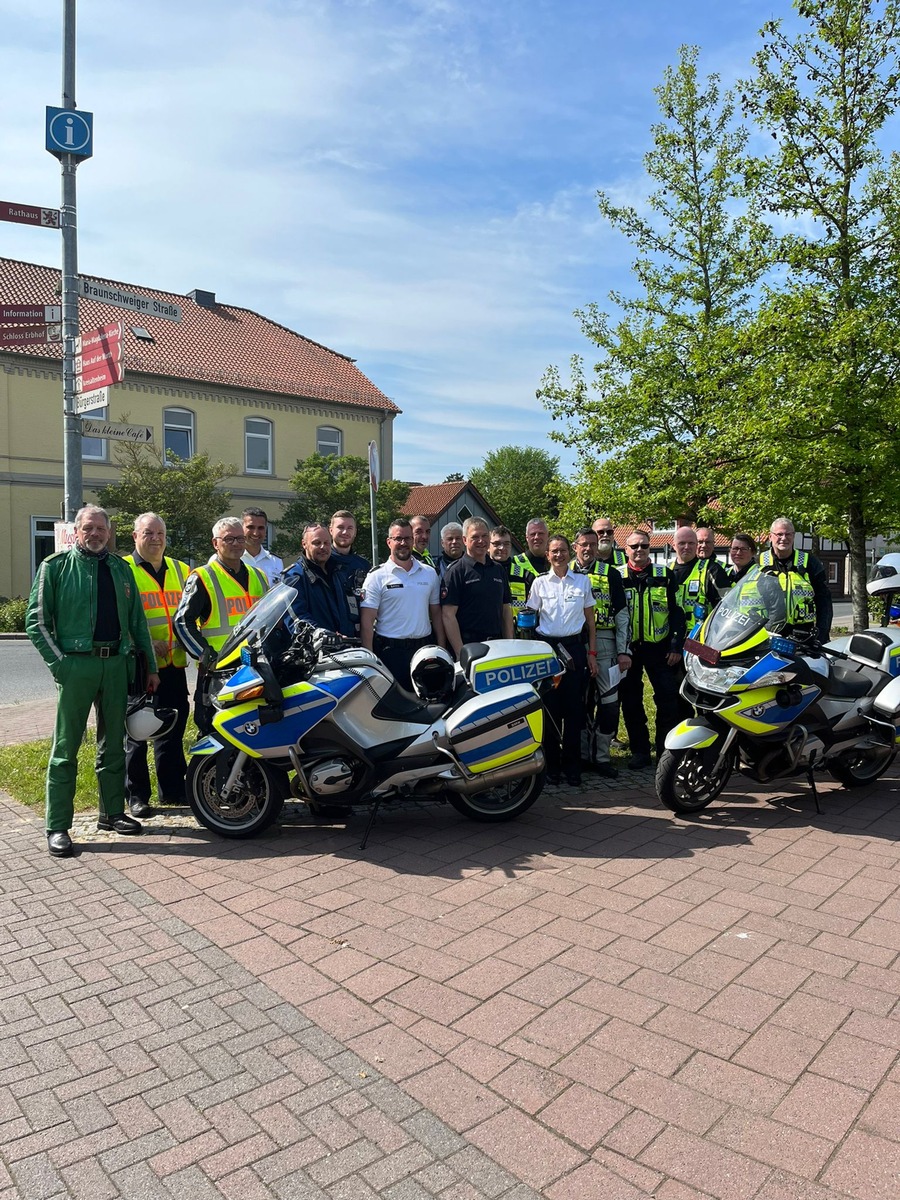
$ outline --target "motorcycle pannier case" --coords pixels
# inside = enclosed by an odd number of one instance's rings
[[[463,647],[460,657],[460,662],[473,690],[479,693],[486,693],[516,684],[528,683],[536,686],[542,680],[561,673],[562,667],[550,645],[540,640],[508,639],[499,639],[486,643],[476,643]]]
[[[530,686],[517,685],[491,691],[490,695],[475,697],[465,702],[446,722],[446,733],[454,752],[466,770],[473,774],[481,774],[531,757],[541,748],[543,717],[541,701]]]

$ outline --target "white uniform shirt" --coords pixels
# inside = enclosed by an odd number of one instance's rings
[[[360,608],[377,609],[376,632],[382,637],[394,639],[424,638],[432,633],[429,605],[440,605],[440,583],[435,569],[413,558],[409,572],[390,560],[370,571],[365,580]]]
[[[551,571],[534,579],[529,592],[527,605],[539,612],[538,633],[550,637],[558,638],[577,636],[585,626],[584,610],[596,606],[588,577],[584,575],[577,575],[570,570],[561,578]]]
[[[255,567],[263,573],[267,580],[270,588],[274,586],[280,579],[284,569],[283,559],[272,554],[263,546],[257,556],[252,556],[246,548],[242,556],[242,561]]]

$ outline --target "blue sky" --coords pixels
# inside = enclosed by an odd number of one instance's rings
[[[529,444],[560,452],[548,439],[552,421],[534,396],[546,366],[589,351],[571,314],[576,307],[628,286],[629,248],[601,224],[594,199],[598,187],[635,202],[648,191],[640,162],[657,112],[652,91],[684,42],[701,45],[701,72],[719,71],[727,83],[747,70],[761,24],[772,16],[790,16],[790,4],[739,0],[633,0],[627,5],[584,0],[341,0],[78,0],[77,103],[95,114],[95,157],[78,169],[79,265],[83,272],[184,293],[196,287],[214,291],[221,302],[249,307],[356,359],[363,371],[405,411],[395,424],[395,475],[435,483],[455,469],[466,473],[499,444]],[[43,107],[60,104],[62,3],[0,0],[0,199],[53,206],[59,199],[59,165],[43,149]],[[54,265],[60,260],[57,234],[0,222],[0,254]]]

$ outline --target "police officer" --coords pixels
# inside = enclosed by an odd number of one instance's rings
[[[827,582],[827,573],[821,561],[809,552],[794,549],[795,527],[787,517],[779,517],[770,526],[770,547],[760,557],[760,571],[777,577],[785,593],[788,625],[792,631],[815,632],[820,642],[829,640],[833,613],[833,602]]]
[[[606,563],[618,569],[626,564],[626,554],[615,545],[615,529],[609,517],[600,517],[593,522],[592,529],[598,536],[597,558],[601,562]]]
[[[410,519],[413,537],[413,557],[437,570],[434,559],[430,551],[431,522],[426,516],[418,515]]]
[[[130,563],[141,598],[155,653],[155,669],[160,681],[155,697],[157,703],[175,709],[178,715],[174,728],[153,741],[158,799],[162,805],[182,805],[185,801],[184,789],[186,769],[183,741],[189,710],[185,649],[176,639],[173,622],[191,568],[187,564],[164,554],[166,546],[166,524],[158,514],[146,511],[135,519],[133,530],[134,552],[124,557]],[[147,818],[155,814],[150,805],[151,786],[148,765],[148,742],[126,738],[126,796],[132,817]]]
[[[680,662],[684,636],[684,613],[677,601],[675,580],[667,567],[650,563],[650,532],[638,528],[628,536],[626,543],[628,559],[621,571],[630,617],[632,665],[619,687],[622,710],[632,753],[627,765],[632,769],[644,768],[651,764],[649,730],[643,699],[643,672],[647,673],[653,688],[656,711],[656,754],[662,753],[666,734],[678,721],[678,677],[675,669]]]
[[[333,514],[329,527],[336,573],[344,589],[354,626],[353,633],[358,635],[359,627],[359,597],[364,579],[371,568],[370,561],[352,550],[357,531],[357,523],[353,514],[346,510],[340,510]]]
[[[207,667],[213,662],[234,628],[249,610],[267,591],[266,578],[258,569],[242,561],[245,543],[242,520],[228,516],[216,522],[212,530],[212,541],[216,556],[205,565],[197,568],[188,576],[173,622],[177,637],[190,655],[199,660],[198,682],[194,699],[194,717],[199,729],[205,732],[207,720],[204,683]]]
[[[314,522],[304,528],[301,545],[302,553],[295,564],[284,573],[283,582],[293,588],[297,595],[291,606],[293,614],[298,618],[320,628],[349,637],[355,636],[356,624],[349,607],[346,591],[341,580],[337,557],[332,552],[332,543],[329,528]]]
[[[469,517],[463,527],[466,552],[447,569],[443,582],[441,596],[445,632],[449,645],[457,656],[463,644],[513,636],[510,592],[504,568],[488,558],[489,534],[487,524],[482,518]]]
[[[107,550],[111,532],[108,514],[98,506],[85,506],[75,516],[75,544],[71,550],[48,557],[41,564],[33,582],[26,614],[26,632],[52,673],[58,689],[56,721],[46,780],[46,824],[48,852],[53,857],[69,857],[74,852],[70,834],[77,777],[77,757],[92,705],[97,709],[97,746],[96,773],[100,799],[99,829],[126,835],[140,835],[141,824],[124,813],[125,725],[129,681],[134,672],[135,651],[144,653],[151,668],[146,687],[152,693],[160,681],[153,667],[154,648],[130,565]]]
[[[697,553],[699,558],[703,559],[716,560],[715,532],[710,526],[698,526],[696,530],[697,540]]]
[[[446,645],[440,603],[440,583],[435,570],[414,557],[412,552],[413,530],[407,522],[399,519],[390,526],[387,541],[390,552],[388,561],[370,572],[365,579],[361,601],[361,640],[363,647],[375,651],[402,687],[411,689],[410,664],[415,651],[428,644]]]
[[[550,561],[548,557],[549,530],[545,520],[533,517],[526,525],[525,538],[528,550],[515,556],[513,561],[522,569],[528,588],[533,579],[542,574],[546,574],[550,569]]]
[[[530,589],[529,605],[538,612],[537,634],[557,650],[564,647],[571,660],[567,670],[545,697],[548,720],[545,726],[544,746],[549,784],[560,784],[563,768],[568,783],[575,787],[581,784],[580,743],[584,714],[583,700],[586,678],[595,676],[597,669],[596,635],[592,610],[595,604],[589,579],[572,571],[567,565],[572,547],[563,535],[553,535],[547,544],[552,570],[535,578]]]
[[[630,627],[626,596],[619,571],[597,558],[598,536],[592,528],[581,528],[576,535],[574,545],[575,557],[570,567],[574,574],[587,576],[594,601],[593,617],[596,633],[596,673],[587,679],[585,702],[589,731],[588,760],[600,776],[614,779],[618,773],[611,763],[610,746],[618,727],[619,715],[619,696],[618,683],[611,683],[611,670],[614,666],[622,674],[632,666],[629,649]]]
[[[719,600],[720,596],[730,589],[730,582],[723,568],[712,558],[701,558],[698,554],[698,536],[696,531],[687,525],[677,528],[673,541],[676,554],[676,565],[671,569],[677,586],[677,600],[684,612],[686,629],[691,629],[697,621],[704,619]]]
[[[757,566],[756,559],[757,548],[755,540],[747,533],[734,533],[729,551],[731,566],[725,571],[732,586],[741,581],[751,570]]]
[[[527,605],[527,599],[530,582],[535,576],[529,572],[527,575],[521,564],[512,558],[512,533],[505,525],[499,525],[490,531],[489,555],[492,561],[499,563],[506,570],[511,597],[511,605],[514,628],[518,634],[517,623],[517,616]]]
[[[465,552],[464,530],[462,525],[457,522],[449,522],[441,528],[441,550],[436,567],[442,582],[450,566],[462,558]]]
[[[241,515],[245,540],[245,549],[242,557],[244,562],[255,567],[263,573],[271,589],[280,579],[284,569],[283,560],[269,551],[264,544],[268,527],[268,520],[266,512],[260,508],[246,508]]]

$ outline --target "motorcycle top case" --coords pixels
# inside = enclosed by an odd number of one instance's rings
[[[560,674],[563,668],[550,645],[540,640],[528,641],[517,639],[499,639],[486,643],[487,654],[470,659],[465,669],[471,686],[475,692],[482,694],[516,684],[526,683],[535,685],[542,680]]]
[[[516,685],[494,690],[487,696],[476,696],[467,701],[447,718],[445,728],[450,744],[461,763],[472,774],[484,773],[531,757],[540,749],[543,727],[543,712],[540,699],[529,685]]]

